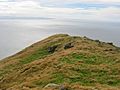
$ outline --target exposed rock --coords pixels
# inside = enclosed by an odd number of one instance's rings
[[[71,42],[69,43],[68,43],[64,45],[64,49],[68,49],[74,47]]]
[[[48,47],[48,52],[53,53],[54,53],[56,49],[58,46],[59,45],[54,45],[56,46],[52,46]]]
[[[59,84],[49,83],[51,84],[47,84],[43,89],[44,89],[47,90],[45,89],[56,90],[69,90],[67,86],[65,85],[57,85]]]
[[[111,42],[109,42],[106,44],[113,45],[113,43]]]
[[[44,88],[45,89],[50,89],[48,88],[53,89],[59,89],[60,85],[52,83],[47,84]]]

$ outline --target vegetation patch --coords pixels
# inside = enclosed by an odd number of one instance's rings
[[[32,61],[44,58],[48,55],[50,54],[47,50],[46,48],[42,48],[44,49],[40,49],[36,51],[32,54],[31,54],[28,56],[24,58],[20,61],[22,64],[26,64],[32,62]]]
[[[94,58],[90,57],[92,58],[88,57],[90,58],[87,57],[83,54],[72,53],[67,56],[60,58],[60,61],[66,63],[70,64],[74,64],[80,61],[86,63],[90,63],[88,64],[93,63],[95,62],[95,58],[93,57]]]
[[[78,62],[82,62],[86,64],[97,64],[95,65],[104,64],[113,64],[114,63],[113,59],[99,55],[95,54],[96,55],[92,55],[86,56],[85,54],[79,53],[72,53],[67,56],[60,58],[60,61],[65,63],[74,64]]]
[[[65,73],[72,72],[74,73],[73,77],[72,75],[70,75],[67,77],[66,78],[68,79],[69,83],[76,83],[76,82],[81,84],[84,85],[95,85],[96,83],[109,85],[112,86],[116,86],[120,85],[120,78],[118,70],[119,72],[119,70],[112,65],[114,63],[114,59],[111,59],[103,56],[97,55],[90,55],[86,56],[85,54],[77,53],[72,53],[68,55],[61,58],[59,59],[60,63],[66,64],[70,65],[68,64],[72,65],[71,68],[65,70],[67,71],[69,71]],[[100,64],[107,65],[107,67],[104,67],[104,68],[98,65],[102,65]],[[76,64],[80,62],[82,64]],[[58,75],[60,75],[59,73]],[[116,77],[117,76],[119,77]]]
[[[59,72],[57,72],[53,74],[53,78],[55,78],[51,81],[57,84],[60,84],[66,81],[65,78],[64,74]]]
[[[119,77],[114,77],[118,75],[110,75],[109,70],[110,69],[104,68],[106,69],[101,69],[97,67],[95,68],[97,69],[93,69],[89,66],[85,67],[87,66],[75,66],[77,67],[73,67],[72,70],[77,72],[78,73],[76,77],[69,78],[71,79],[71,83],[79,82],[80,83],[84,85],[93,85],[97,83],[103,84],[110,85],[112,86],[113,84],[113,86],[118,85],[120,84],[120,79],[117,78]]]

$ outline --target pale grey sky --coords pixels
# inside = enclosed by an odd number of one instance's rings
[[[8,18],[15,17],[13,18],[24,17],[38,17],[57,18],[64,18],[81,19],[94,20],[111,21],[120,21],[120,0],[0,0],[0,18]]]

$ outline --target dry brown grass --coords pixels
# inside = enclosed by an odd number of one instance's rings
[[[0,89],[5,90],[47,90],[49,89],[44,89],[44,86],[50,83],[55,83],[60,85],[64,85],[70,88],[68,89],[71,90],[120,90],[120,50],[119,48],[109,44],[102,42],[97,42],[88,38],[74,37],[62,34],[58,34],[36,43],[27,48],[20,52],[12,56],[5,59],[0,62]],[[46,52],[47,48],[47,47],[58,44],[60,45],[54,53],[50,53]],[[69,49],[64,50],[64,45],[69,42],[73,42],[74,47]],[[85,74],[81,76],[79,74]],[[50,88],[49,90],[54,90]]]

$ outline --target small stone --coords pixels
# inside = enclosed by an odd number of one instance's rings
[[[44,87],[44,89],[48,88],[57,89],[60,87],[58,84],[50,83],[48,84]]]

